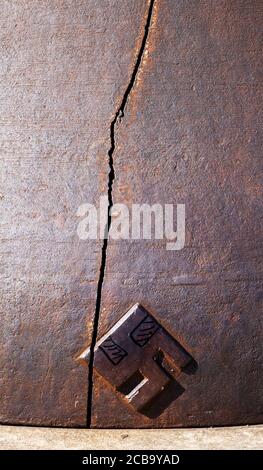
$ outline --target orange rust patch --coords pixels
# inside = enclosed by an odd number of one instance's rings
[[[164,0],[155,1],[153,8],[152,17],[148,38],[145,47],[141,63],[136,77],[135,84],[130,94],[130,100],[129,104],[130,110],[130,122],[134,122],[137,118],[137,109],[139,108],[138,104],[139,98],[138,94],[142,91],[146,74],[146,69],[149,74],[149,70],[151,70],[154,64],[153,57],[153,53],[155,50],[155,46],[160,33],[157,26],[158,16],[160,5],[160,3]],[[143,21],[141,25],[141,31],[139,37],[136,42],[135,54],[137,54],[141,44],[141,39],[144,33],[144,28],[145,20],[149,7],[150,1],[148,0],[147,5],[147,10],[144,16]]]

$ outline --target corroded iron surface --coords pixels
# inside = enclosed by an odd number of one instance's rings
[[[95,307],[101,248],[101,241],[81,242],[77,235],[77,208],[85,202],[97,204],[99,194],[107,194],[109,131],[109,124],[128,80],[134,61],[138,38],[141,34],[141,19],[145,12],[145,2],[141,0],[103,1],[97,0],[72,0],[58,1],[18,0],[14,2],[1,1],[0,33],[1,63],[0,103],[1,136],[0,156],[1,172],[1,293],[0,422],[79,426],[86,424],[87,384],[87,370],[80,366],[76,359],[84,345],[89,344]]]
[[[207,1],[157,0],[143,61],[127,105],[124,117],[116,132],[116,148],[114,156],[115,180],[113,186],[113,202],[130,204],[135,203],[184,203],[186,210],[186,245],[181,251],[166,251],[166,240],[121,241],[109,243],[100,317],[99,339],[137,300],[157,318],[161,317],[163,325],[195,359],[198,365],[195,374],[186,376],[180,382],[185,391],[155,418],[143,416],[123,404],[96,373],[93,393],[93,427],[135,427],[204,426],[245,423],[258,423],[262,421],[262,292],[262,248],[260,184],[262,123],[261,32],[263,5],[261,1]]]
[[[260,179],[261,162],[262,44],[261,31],[263,4],[261,0],[146,0],[70,0],[54,1],[20,0],[2,3],[0,22],[1,72],[0,196],[1,218],[1,291],[0,423],[84,426],[90,421],[93,427],[159,427],[202,426],[258,423],[262,421],[262,263]],[[172,348],[166,337],[175,338],[196,367],[174,379],[179,382],[160,395],[152,408],[143,413],[139,395],[134,407],[119,397],[145,379],[140,368],[127,367],[127,374],[134,382],[113,383],[111,372],[105,380],[104,363],[97,375],[96,344],[137,301],[142,305],[169,336],[156,336],[160,349]],[[78,208],[83,203],[98,205],[100,195],[106,195],[111,203],[186,204],[186,244],[181,251],[166,251],[166,240],[82,241],[77,236]],[[79,354],[92,343],[94,355],[89,369],[79,364]],[[172,365],[160,352],[154,358],[166,369]],[[135,325],[131,333],[137,344],[142,340]],[[149,28],[145,27],[150,5],[153,5]]]
[[[96,370],[112,387],[115,393],[129,405],[133,406],[136,411],[148,415],[153,412],[156,416],[160,412],[159,403],[165,401],[173,387],[173,399],[177,398],[184,390],[178,381],[182,373],[193,373],[196,367],[195,362],[184,349],[141,305],[136,304],[96,343],[94,366]],[[81,354],[81,359],[90,362],[90,347]]]

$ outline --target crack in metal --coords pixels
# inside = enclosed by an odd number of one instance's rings
[[[113,155],[115,150],[115,127],[117,123],[124,115],[124,111],[131,91],[135,83],[138,72],[140,67],[148,37],[149,30],[151,25],[153,10],[155,0],[150,0],[142,41],[132,73],[127,87],[125,91],[121,102],[110,125],[110,139],[111,145],[108,154],[108,163],[109,167],[108,180],[108,218],[105,230],[105,236],[102,247],[101,254],[101,263],[97,289],[96,305],[93,326],[92,338],[90,348],[90,355],[88,371],[88,388],[87,411],[87,427],[91,428],[92,410],[93,375],[94,361],[94,351],[96,344],[99,324],[101,303],[102,290],[105,272],[108,242],[108,235],[110,228],[112,219],[111,210],[113,203],[112,189],[115,175]]]

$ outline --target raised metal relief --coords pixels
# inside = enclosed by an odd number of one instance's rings
[[[190,366],[196,366],[194,359],[141,305],[135,304],[97,343],[94,350],[94,366],[97,372],[106,379],[109,384],[114,388],[115,392],[134,407],[137,411],[144,412],[158,396],[160,402],[160,397],[168,388],[175,391],[173,399],[182,394],[184,389],[177,380],[182,373],[189,371]],[[87,348],[80,357],[88,362],[91,350]]]

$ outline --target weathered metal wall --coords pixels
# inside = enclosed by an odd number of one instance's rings
[[[150,4],[149,0],[70,0],[56,1],[18,0],[14,2],[3,0],[1,4],[0,28],[1,80],[0,84],[1,246],[1,291],[0,422],[74,426],[86,426],[88,370],[77,361],[78,354],[94,339],[94,317],[99,323],[98,340],[135,302],[140,302],[185,349],[196,362],[197,368],[179,379],[185,391],[176,398],[172,392],[156,405],[154,416],[146,416],[119,399],[112,388],[94,371],[93,393],[89,400],[92,427],[144,427],[189,426],[252,423],[262,422],[262,275],[261,202],[260,198],[262,77],[261,73],[263,1],[256,0],[155,0],[140,63],[134,82],[132,78],[145,33],[144,29]],[[108,152],[111,148],[115,178],[112,182],[113,203],[183,203],[186,207],[186,247],[180,251],[166,251],[166,240],[108,242],[100,308],[95,314],[101,263],[102,241],[80,241],[77,235],[77,208],[85,202],[98,205],[100,195],[108,195]],[[124,117],[115,123],[115,146],[112,150],[111,125],[129,84]]]
[[[114,1],[78,0],[53,1],[21,0],[11,2],[3,0],[1,4],[0,27],[1,75],[0,92],[1,232],[1,298],[0,422],[69,425],[86,425],[87,371],[75,360],[81,348],[89,342],[95,308],[98,275],[102,242],[81,242],[77,235],[78,218],[76,214],[79,205],[87,202],[97,204],[99,194],[107,194],[109,129],[115,105],[122,93],[132,69],[137,41],[141,33],[141,19],[145,11],[145,1],[135,0]]]
[[[262,29],[263,1],[235,1],[156,0],[144,58],[123,119],[116,133],[116,150],[114,156],[115,180],[113,187],[113,202],[135,203],[184,203],[186,207],[186,245],[182,251],[166,251],[166,241],[122,241],[109,243],[104,283],[99,336],[103,334],[136,302],[142,303],[180,342],[194,358],[199,366],[194,375],[183,375],[180,380],[185,392],[168,406],[159,417],[152,419],[136,413],[113,393],[96,374],[93,413],[93,426],[203,426],[262,422],[262,276],[262,233],[260,188],[262,173]]]

